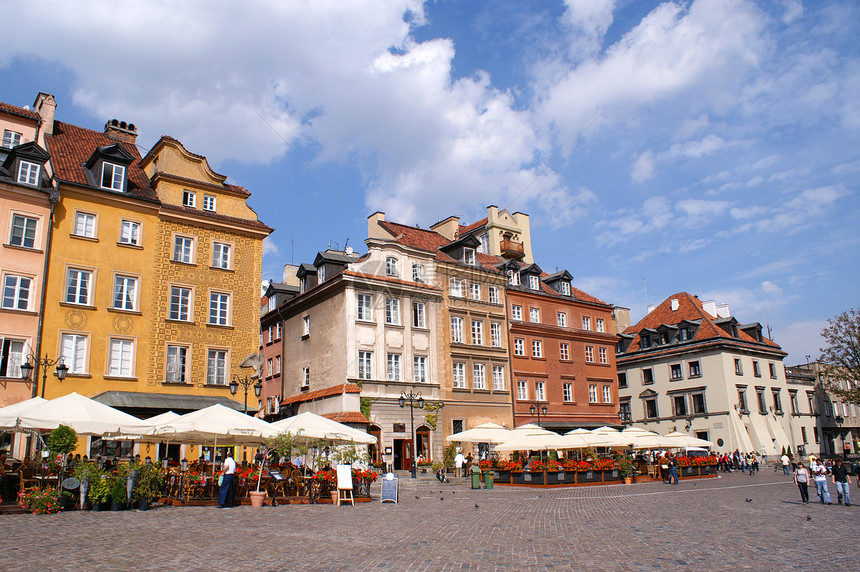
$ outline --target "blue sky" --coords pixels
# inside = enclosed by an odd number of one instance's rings
[[[8,0],[2,9],[19,23],[4,30],[0,100],[26,106],[43,90],[58,97],[58,119],[100,130],[111,117],[136,123],[144,151],[164,133],[178,138],[190,151],[208,156],[214,168],[253,193],[250,203],[275,230],[266,243],[263,278],[280,278],[282,264],[312,260],[318,250],[350,244],[362,252],[368,214],[382,209],[390,220],[427,226],[452,214],[468,222],[484,217],[487,204],[530,213],[535,257],[544,270],[569,269],[577,286],[611,303],[629,307],[635,322],[653,304],[680,290],[728,304],[740,322],[760,321],[789,353],[787,365],[817,356],[826,319],[858,304],[860,273],[860,206],[857,183],[860,166],[860,7],[853,0],[827,2],[714,0],[651,3],[646,0],[478,2],[400,0],[292,1],[212,2],[48,2]]]

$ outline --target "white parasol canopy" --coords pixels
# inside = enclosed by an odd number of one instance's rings
[[[650,449],[670,447],[672,442],[667,442],[666,438],[654,432],[648,431],[644,429],[636,427],[630,427],[623,430],[618,436],[631,447],[634,449]]]
[[[78,434],[100,436],[114,432],[127,432],[132,433],[144,431],[150,426],[141,420],[121,411],[74,392],[37,405],[21,412],[18,417],[18,424],[25,429],[52,430],[61,425],[66,425],[75,430]]]
[[[45,399],[38,396],[0,408],[0,429],[13,429],[17,424],[19,415],[23,412],[37,405],[48,402]]]
[[[321,439],[336,442],[364,444],[372,444],[377,442],[377,438],[367,433],[311,412],[304,412],[295,416],[280,420],[271,424],[272,429],[279,433],[289,433],[300,439]]]
[[[709,447],[713,447],[713,443],[710,441],[691,436],[685,433],[675,431],[663,436],[667,441],[670,440],[677,444],[669,446],[669,448]]]
[[[550,431],[540,430],[541,431],[523,432],[496,446],[496,450],[502,451],[554,450],[573,448],[566,437]]]
[[[159,440],[167,440],[193,444],[209,444],[215,441],[215,446],[223,446],[253,443],[260,443],[267,438],[275,436],[278,432],[266,421],[249,416],[220,404],[216,404],[206,408],[183,415],[169,421],[157,425],[147,433],[147,437],[155,437]]]
[[[492,423],[485,423],[472,428],[446,437],[446,441],[451,442],[460,442],[479,443],[498,444],[510,439],[511,431],[498,424]]]
[[[626,440],[619,437],[620,432],[598,433],[579,428],[565,433],[565,436],[580,438],[588,444],[585,446],[599,447],[627,446]]]

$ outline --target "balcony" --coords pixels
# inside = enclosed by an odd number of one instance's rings
[[[503,238],[500,243],[500,251],[502,257],[520,259],[524,257],[524,247],[522,243]]]

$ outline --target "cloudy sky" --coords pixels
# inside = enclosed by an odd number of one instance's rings
[[[142,152],[167,133],[254,194],[249,202],[275,231],[267,241],[263,277],[280,279],[283,263],[311,261],[318,250],[349,245],[362,252],[368,214],[381,209],[389,219],[426,227],[452,214],[467,222],[484,217],[489,204],[530,214],[535,257],[544,270],[569,269],[577,286],[609,302],[630,308],[635,322],[647,307],[680,290],[728,304],[739,322],[761,322],[788,352],[790,366],[817,355],[826,318],[858,305],[860,274],[860,140],[860,6],[855,1],[743,0],[648,1],[644,0],[538,0],[475,2],[446,0],[248,1],[47,2],[5,0],[2,14],[15,16],[16,26],[6,27],[0,59],[0,101],[29,105],[40,90],[56,95],[58,119],[100,130],[111,117],[137,124]]]

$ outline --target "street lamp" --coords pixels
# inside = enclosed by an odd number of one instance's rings
[[[537,414],[537,424],[540,428],[540,416],[542,412],[546,417],[548,409],[546,405],[538,406],[534,403],[530,406],[529,410],[532,416],[536,416],[534,415]]]
[[[234,373],[233,375],[229,387],[231,394],[236,395],[239,385],[242,385],[244,389],[244,412],[247,416],[247,399],[249,387],[253,386],[255,396],[259,399],[262,389],[262,384],[260,380],[257,380],[254,384],[254,378],[248,376],[240,377]]]
[[[626,408],[620,408],[618,414],[622,428],[628,425],[632,425],[632,419],[631,414],[629,408],[625,407]]]
[[[410,406],[410,417],[412,444],[411,467],[411,476],[414,480],[416,477],[416,453],[417,449],[416,444],[416,438],[414,426],[414,405],[416,402],[419,408],[424,408],[424,401],[420,393],[416,394],[411,391],[405,394],[403,392],[397,402],[402,409],[406,404],[408,402]]]
[[[64,357],[60,356],[52,361],[46,353],[45,358],[38,358],[32,355],[28,355],[27,362],[21,365],[22,379],[29,380],[35,367],[31,361],[42,368],[42,376],[43,382],[41,390],[41,397],[44,398],[47,373],[48,368],[56,364],[55,374],[61,383],[65,379],[69,368],[64,363]]]

